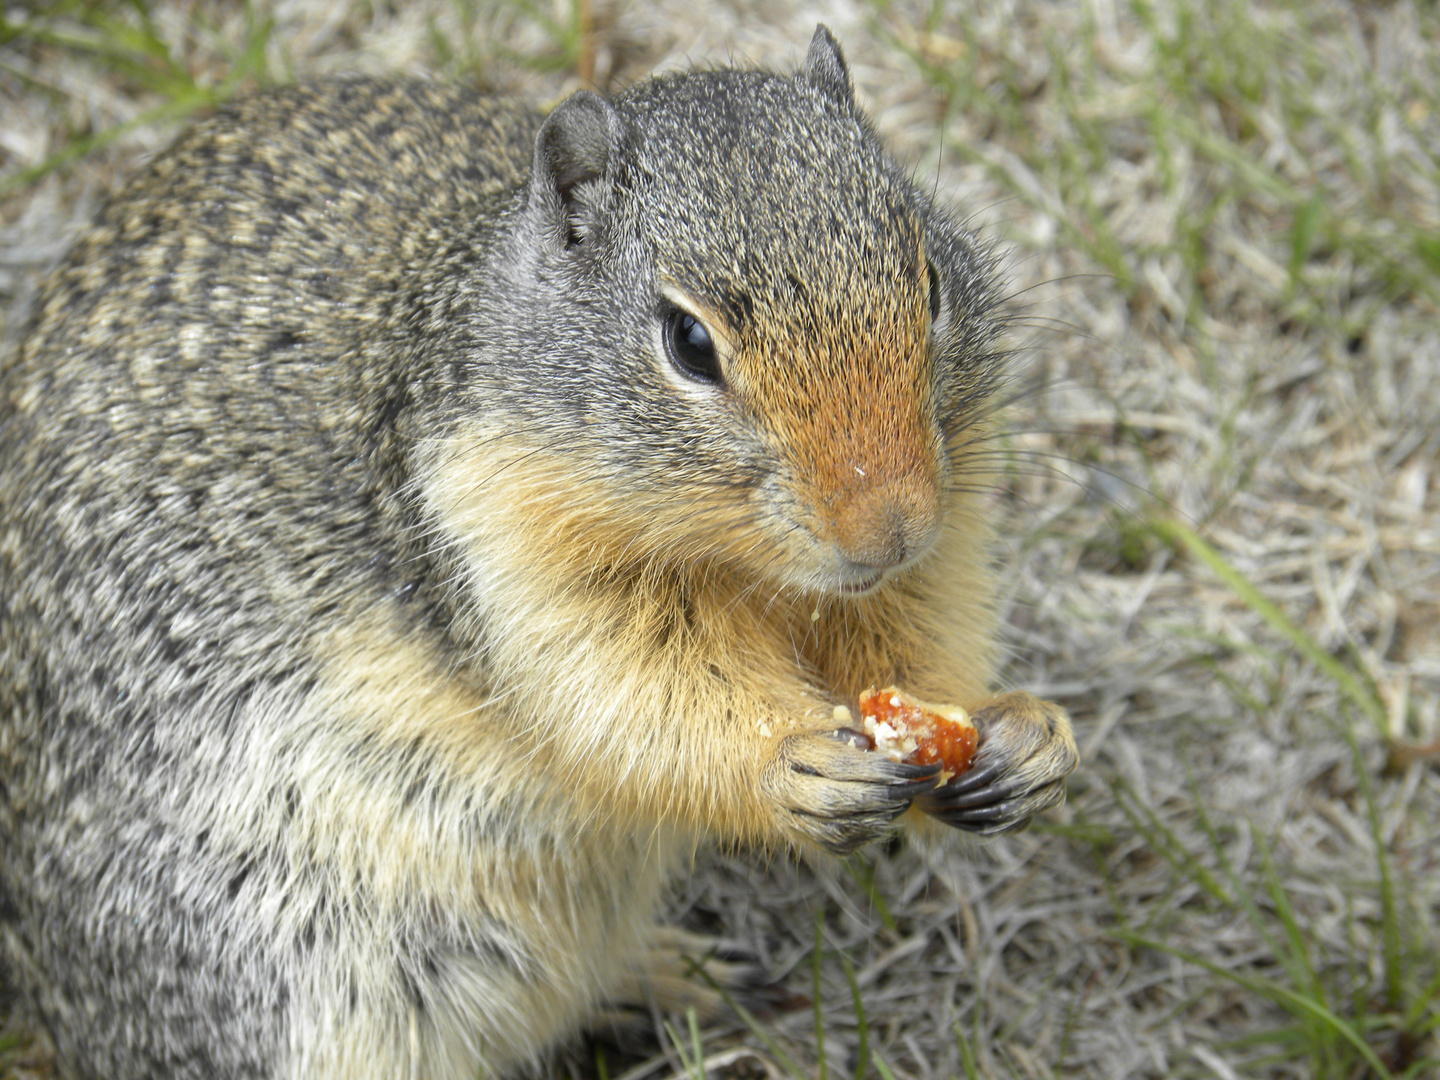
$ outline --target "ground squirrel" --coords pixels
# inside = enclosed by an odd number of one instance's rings
[[[652,922],[665,882],[705,840],[844,853],[904,822],[1003,832],[1060,800],[1076,751],[1064,712],[1023,693],[990,697],[994,628],[979,458],[1002,365],[992,258],[886,155],[856,104],[841,50],[822,26],[794,76],[730,69],[654,77],[610,101],[579,91],[548,113],[425,82],[336,81],[269,92],[229,105],[195,126],[112,201],[43,288],[0,387],[0,955],[71,1077],[495,1077],[514,1071],[626,993],[684,994],[662,971],[673,944]],[[932,768],[894,763],[836,730],[831,708],[887,681],[971,708],[984,739],[974,771],[941,788]]]

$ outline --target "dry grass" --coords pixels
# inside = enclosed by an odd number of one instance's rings
[[[42,25],[13,9],[0,39],[0,301],[20,296],[114,180],[173,130],[157,121],[247,84],[335,70],[430,70],[552,100],[588,78],[605,89],[689,60],[794,64],[819,17],[845,42],[861,91],[896,150],[1009,250],[1026,364],[1016,384],[1010,482],[994,505],[1005,526],[1014,683],[1068,704],[1086,752],[1066,807],[1032,832],[983,852],[881,853],[834,875],[720,859],[676,900],[679,915],[754,946],[817,1006],[699,1036],[712,1076],[1349,1078],[1440,1075],[1440,771],[1440,316],[1440,17],[1433,2],[1162,0],[962,4],[605,4],[555,7],[471,2],[232,4],[155,3],[151,40],[118,29],[143,27],[135,6],[64,5]],[[626,1076],[700,1076],[684,1019],[661,1036],[665,1051]],[[81,139],[89,152],[37,178],[35,169]],[[556,1065],[562,1075],[595,1069],[584,1054]],[[33,1049],[3,1051],[23,1066]]]

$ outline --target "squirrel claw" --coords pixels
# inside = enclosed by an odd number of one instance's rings
[[[939,766],[897,763],[866,748],[863,733],[842,729],[795,734],[782,739],[762,782],[780,813],[781,828],[793,836],[844,855],[887,832],[895,818],[908,809],[915,799],[935,790],[939,782]]]
[[[981,767],[971,769],[957,776],[937,789],[934,794],[938,800],[942,800],[951,805],[959,805],[959,797],[974,793],[979,800],[992,801],[994,783],[1006,772],[999,762],[991,762]]]
[[[949,826],[983,835],[995,835],[1024,829],[1034,815],[1062,803],[1065,797],[1065,778],[1079,762],[1068,716],[1057,706],[1021,692],[999,695],[974,713],[973,719],[980,732],[980,745],[973,768],[916,800],[922,810]]]
[[[927,810],[945,812],[969,811],[976,812],[992,808],[1024,792],[1010,782],[994,782],[984,786],[958,790],[950,784],[940,786],[926,795],[925,804]]]
[[[1065,794],[1063,780],[1056,780],[1018,798],[1012,798],[1013,790],[1002,785],[953,802],[945,800],[942,787],[938,796],[932,793],[921,802],[922,808],[938,820],[952,827],[979,835],[992,836],[1022,831],[1029,826],[1035,814],[1064,802]]]

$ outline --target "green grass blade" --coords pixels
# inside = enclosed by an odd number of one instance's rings
[[[739,1017],[741,1021],[762,1043],[779,1064],[792,1076],[802,1078],[805,1074],[769,1031],[723,986],[718,982],[698,963],[692,963],[689,970],[697,975],[719,994],[728,1007]]]
[[[705,1075],[703,1046],[698,1021],[696,1009],[692,1006],[686,1008],[686,1017],[691,1039],[692,1051],[694,1055],[694,1071],[696,1080],[706,1080]]]
[[[1404,1017],[1404,1029],[1422,1035],[1432,1030],[1440,1030],[1440,971],[1437,971],[1433,979],[1411,1004]],[[1432,1002],[1437,1006],[1427,1019],[1421,1022]]]
[[[1402,1008],[1406,964],[1401,938],[1400,918],[1394,882],[1383,836],[1383,826],[1370,773],[1350,724],[1343,724],[1341,733],[1349,748],[1366,815],[1375,855],[1381,905],[1381,928],[1387,1002],[1391,1008]]]
[[[1260,854],[1264,885],[1276,914],[1285,932],[1289,946],[1288,950],[1273,949],[1278,957],[1285,965],[1293,981],[1317,999],[1322,1001],[1325,995],[1311,957],[1311,947],[1300,924],[1300,920],[1280,879],[1269,844],[1265,836],[1251,825],[1251,834]]]
[[[978,1066],[974,1052],[958,1021],[954,1026],[954,1031],[964,1073],[965,1080],[978,1080],[979,1076]]]
[[[815,935],[812,962],[813,1009],[814,1013],[818,1080],[828,1080],[828,1070],[824,1045],[825,1031],[821,977],[822,967],[824,918],[823,909],[817,909],[815,921]]]
[[[1394,1076],[1354,1027],[1335,1014],[1324,1005],[1271,980],[1230,970],[1186,951],[1122,930],[1116,930],[1116,936],[1133,945],[1153,949],[1195,965],[1241,986],[1276,1003],[1303,1021],[1318,1021],[1354,1047],[1380,1080],[1397,1080]]]
[[[1328,653],[1309,635],[1297,626],[1214,548],[1189,527],[1174,520],[1156,520],[1149,525],[1155,534],[1168,543],[1185,549],[1210,569],[1239,598],[1336,684],[1343,694],[1370,719],[1378,735],[1387,735],[1388,719],[1384,706],[1356,675]]]
[[[848,956],[842,952],[839,957],[850,989],[857,1028],[856,1067],[853,1080],[864,1080],[869,1068],[869,1034],[868,1021],[860,989],[853,965]]]
[[[691,1072],[691,1063],[684,1043],[668,1018],[662,1021],[662,1027],[668,1041],[681,1061],[682,1072]]]
[[[875,881],[875,865],[869,856],[857,855],[841,863],[854,880],[864,888],[869,902],[884,927],[892,934],[898,934],[898,926],[882,894]]]
[[[1322,212],[1322,206],[1318,195],[1313,195],[1309,200],[1301,205],[1296,212],[1291,234],[1291,246],[1289,268],[1290,290],[1292,295],[1298,290],[1304,266],[1313,250]]]
[[[1230,902],[1243,907],[1253,927],[1265,942],[1272,954],[1280,955],[1279,944],[1270,931],[1266,920],[1226,855],[1219,833],[1210,818],[1203,797],[1195,790],[1192,777],[1192,798],[1197,820],[1207,837],[1221,871],[1230,884],[1235,898]]]
[[[43,161],[0,181],[0,196],[30,184],[134,130],[182,119],[200,109],[216,103],[217,95],[212,91],[198,87],[188,93],[143,112],[130,120],[71,142]]]
[[[1182,873],[1216,900],[1227,906],[1234,903],[1223,884],[1186,849],[1172,830],[1161,821],[1152,809],[1141,801],[1124,781],[1116,779],[1110,785],[1118,806],[1155,851],[1178,872]]]

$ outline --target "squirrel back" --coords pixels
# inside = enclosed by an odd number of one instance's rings
[[[706,838],[841,853],[886,832],[895,818],[1001,832],[1060,799],[1075,750],[1063,712],[1022,694],[991,698],[992,592],[977,453],[1002,367],[987,250],[914,188],[858,111],[840,49],[822,27],[795,76],[725,70],[656,77],[609,101],[581,91],[549,112],[419,82],[337,81],[255,95],[199,123],[112,201],[47,283],[0,384],[0,947],[67,1075],[121,1077],[500,1076],[563,1038],[608,1004],[656,992],[654,911],[666,881]],[[972,706],[986,736],[970,790],[866,750],[830,716],[873,681]]]

